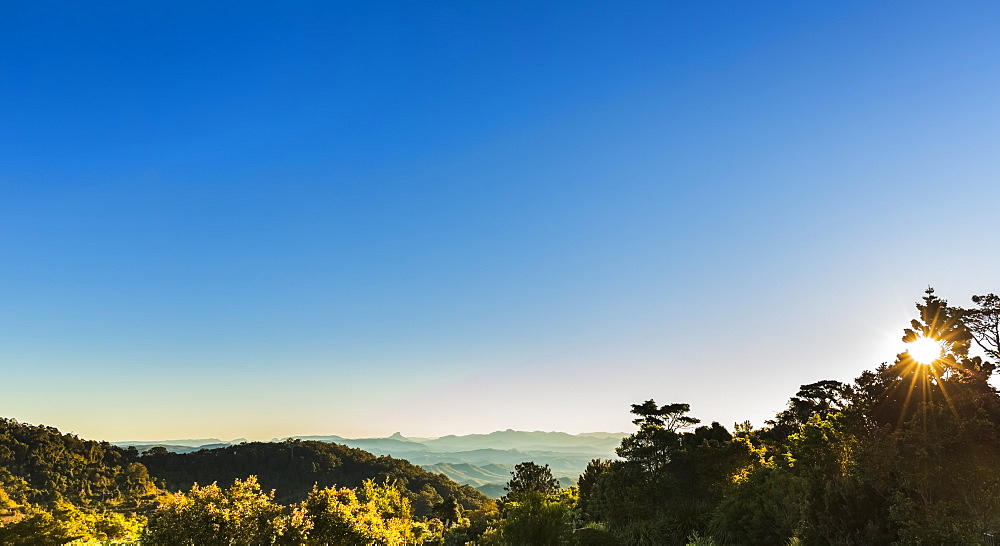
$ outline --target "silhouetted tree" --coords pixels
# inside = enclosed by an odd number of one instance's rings
[[[972,300],[978,307],[971,309],[965,309],[963,318],[966,325],[976,342],[991,359],[1000,360],[1000,297],[992,293],[985,295],[972,295]]]

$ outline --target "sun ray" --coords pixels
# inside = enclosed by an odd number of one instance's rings
[[[902,426],[909,406],[909,403],[915,389],[916,384],[919,378],[919,374],[915,373],[911,373],[911,381],[909,386],[906,390],[905,397],[901,409],[898,421],[897,426]]]

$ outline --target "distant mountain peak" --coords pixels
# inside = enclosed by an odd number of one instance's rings
[[[402,436],[400,432],[396,432],[389,436],[390,439],[401,439],[403,440],[407,439],[403,436]]]

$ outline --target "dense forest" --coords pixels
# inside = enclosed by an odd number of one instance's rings
[[[622,440],[614,460],[593,460],[574,487],[562,488],[547,466],[528,461],[516,466],[498,502],[406,462],[331,443],[299,440],[242,444],[178,455],[156,448],[143,453],[8,420],[0,420],[0,544],[62,544],[68,542],[140,542],[144,544],[605,544],[609,545],[734,544],[993,544],[1000,542],[1000,440],[1000,396],[989,382],[1000,355],[1000,296],[973,296],[971,308],[950,305],[929,289],[901,338],[911,348],[849,382],[822,380],[802,386],[781,412],[759,429],[746,422],[728,429],[716,422],[703,426],[684,402],[660,404],[651,399],[631,406],[637,430]]]

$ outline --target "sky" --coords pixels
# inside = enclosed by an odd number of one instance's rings
[[[702,421],[764,423],[804,384],[824,379],[850,380],[902,351],[900,337],[928,285],[954,304],[969,305],[971,295],[1000,291],[997,212],[1000,201],[1000,3],[983,1],[568,2],[53,2],[0,4],[0,416],[109,441],[214,437],[262,439],[310,434],[439,436],[504,430],[632,431],[630,404],[687,402]]]

